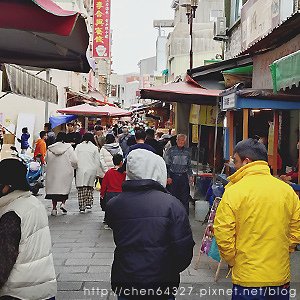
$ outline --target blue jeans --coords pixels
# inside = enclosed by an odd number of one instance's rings
[[[283,286],[265,287],[257,287],[253,288],[249,287],[250,288],[240,286],[238,285],[233,285],[233,287],[232,300],[289,300],[290,292],[290,288],[289,284],[287,284]]]

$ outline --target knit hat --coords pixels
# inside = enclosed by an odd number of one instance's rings
[[[29,191],[30,188],[26,178],[27,170],[27,168],[20,160],[12,158],[8,158],[1,161],[0,162],[0,184],[7,185],[11,185],[14,190],[18,190]]]
[[[167,179],[167,172],[166,165],[163,159],[159,156],[152,152],[148,150],[142,149],[136,149],[131,151],[127,157],[127,163],[126,167],[127,177],[128,180],[132,180],[151,179],[158,182],[163,186],[166,187]]]

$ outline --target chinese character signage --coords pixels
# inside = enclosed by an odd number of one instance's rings
[[[98,58],[110,58],[110,20],[111,0],[94,0],[94,13],[93,36],[93,57]]]

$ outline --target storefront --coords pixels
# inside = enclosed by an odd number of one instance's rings
[[[281,93],[275,95],[270,91],[247,89],[242,90],[234,89],[225,90],[221,95],[222,103],[222,109],[226,114],[224,148],[224,156],[226,160],[233,156],[233,149],[237,142],[248,137],[255,138],[262,138],[267,146],[268,152],[269,163],[273,171],[273,175],[277,175],[281,172],[284,172],[285,166],[297,163],[289,161],[289,133],[291,129],[289,122],[291,114],[300,110],[300,97]],[[282,158],[282,167],[279,166],[280,162],[278,155]],[[294,147],[296,151],[296,143]]]

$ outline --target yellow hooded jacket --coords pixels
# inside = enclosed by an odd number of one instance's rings
[[[256,161],[246,165],[229,177],[230,182],[227,186],[225,192],[217,210],[214,226],[214,232],[222,258],[232,267],[232,283],[246,287],[259,287],[284,285],[290,281],[290,261],[289,254],[300,241],[300,211],[299,198],[290,186],[272,176],[268,164],[263,161]]]

